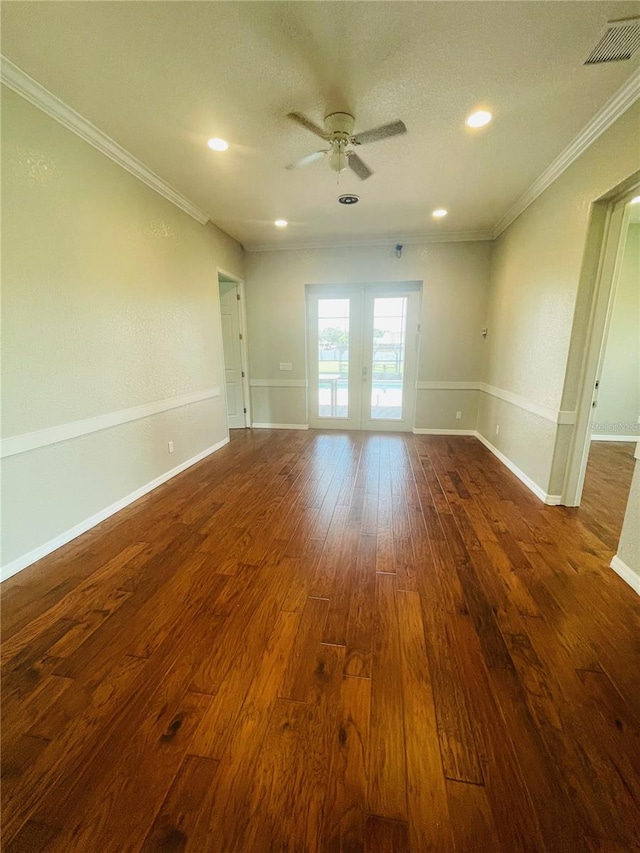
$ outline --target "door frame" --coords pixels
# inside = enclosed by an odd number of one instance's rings
[[[630,214],[627,205],[640,191],[640,182],[636,182],[616,197],[606,203],[605,219],[594,289],[591,304],[577,399],[575,425],[566,469],[562,503],[567,506],[580,506],[591,443],[591,427],[595,384],[601,372],[626,241]]]
[[[309,424],[313,421],[314,427],[319,429],[356,430],[375,432],[411,432],[415,426],[417,399],[417,381],[419,370],[422,301],[424,284],[422,280],[404,280],[400,281],[383,281],[349,282],[325,284],[306,284],[305,297],[307,368],[307,416]],[[317,324],[317,312],[312,309],[312,303],[320,299],[358,298],[361,302],[361,316],[356,318],[356,326],[360,340],[361,350],[357,362],[362,362],[367,338],[367,302],[370,298],[373,307],[375,297],[412,296],[415,292],[418,302],[415,335],[413,340],[410,336],[408,323],[405,357],[405,366],[410,357],[413,362],[413,381],[406,384],[406,399],[410,401],[409,415],[402,421],[380,420],[364,417],[366,401],[371,399],[370,383],[364,391],[361,375],[350,372],[349,399],[357,404],[359,413],[356,426],[353,417],[342,419],[318,418],[312,414],[314,382],[317,377],[317,353],[311,349],[314,337],[310,334],[313,318]],[[373,379],[373,367],[372,363],[369,384]],[[366,421],[367,427],[361,426]]]
[[[251,424],[251,407],[249,375],[246,308],[245,289],[245,281],[236,275],[220,267],[216,267],[218,300],[219,296],[220,275],[234,282],[238,289],[239,300],[238,315],[240,333],[241,369],[243,374],[242,381],[242,386],[245,412],[244,416],[245,428],[249,428]],[[222,357],[224,365],[224,350],[222,346],[222,324],[219,310],[219,325]],[[226,401],[226,386],[225,388],[225,405],[227,409],[227,421],[228,419],[228,407]]]

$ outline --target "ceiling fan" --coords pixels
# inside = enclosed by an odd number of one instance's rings
[[[288,170],[307,166],[328,156],[329,167],[338,174],[348,167],[362,180],[369,178],[373,172],[350,146],[359,146],[406,133],[407,129],[404,123],[398,120],[365,132],[353,135],[355,120],[353,115],[343,112],[335,112],[326,116],[324,122],[324,130],[298,112],[289,113],[287,117],[329,143],[330,147],[314,152],[287,166]]]

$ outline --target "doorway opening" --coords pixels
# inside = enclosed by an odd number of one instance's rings
[[[420,283],[409,282],[396,284],[307,286],[308,325],[309,423],[315,428],[409,431],[413,428],[414,420],[421,287]]]
[[[250,425],[248,375],[246,352],[246,338],[245,333],[246,323],[244,311],[244,283],[240,280],[218,269],[218,282],[220,302],[222,339],[225,374],[225,387],[228,429],[243,429]]]
[[[586,368],[581,399],[578,403],[575,464],[577,475],[573,500],[566,502],[580,507],[579,514],[586,526],[594,532],[614,555],[617,549],[632,481],[637,443],[640,437],[640,189],[636,186],[611,206],[601,254],[599,287],[594,296],[592,333],[586,354]]]

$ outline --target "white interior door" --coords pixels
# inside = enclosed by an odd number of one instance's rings
[[[220,289],[220,295],[222,334],[224,356],[228,425],[229,429],[240,428],[245,428],[245,408],[243,388],[242,361],[238,304],[238,290],[236,282],[225,282],[221,281],[219,285]]]
[[[309,421],[311,426],[321,428],[410,431],[414,424],[420,297],[418,286],[401,284],[367,286],[310,288],[308,295],[308,320],[310,404]]]

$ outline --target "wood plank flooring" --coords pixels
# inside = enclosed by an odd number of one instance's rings
[[[597,534],[603,543],[615,554],[620,537],[635,464],[635,442],[615,442],[591,441],[581,505],[576,512],[586,526]]]
[[[3,851],[184,851],[236,853],[583,853],[640,850],[640,599],[608,567],[612,549],[607,524],[590,530],[585,511],[544,506],[475,439],[388,434],[242,431],[222,450],[2,585]],[[616,480],[607,473],[598,486],[599,501],[606,507]]]

